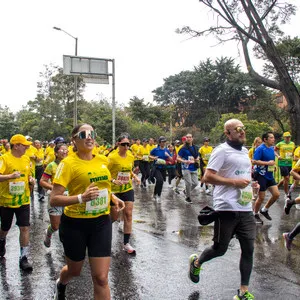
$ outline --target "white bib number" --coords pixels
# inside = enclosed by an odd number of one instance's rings
[[[9,193],[12,195],[20,195],[24,194],[25,190],[25,182],[23,181],[19,181],[17,182],[9,182]]]
[[[108,190],[106,189],[104,189],[99,191],[99,194],[97,198],[88,202],[86,202],[86,213],[92,214],[96,214],[104,212],[108,209]]]
[[[117,179],[117,180],[123,182],[121,183],[125,184],[129,183],[130,177],[130,173],[128,172],[118,172]]]
[[[149,155],[143,155],[143,159],[142,157],[143,161],[149,161]]]
[[[252,201],[253,196],[253,192],[251,184],[249,184],[246,188],[242,189],[241,190],[241,199],[237,202],[240,204],[245,206],[246,205]]]

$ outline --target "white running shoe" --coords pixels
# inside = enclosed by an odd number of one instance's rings
[[[128,242],[127,244],[123,246],[123,250],[127,252],[129,254],[135,254],[136,252],[136,251]]]

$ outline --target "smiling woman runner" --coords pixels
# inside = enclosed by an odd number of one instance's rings
[[[107,159],[103,156],[92,154],[95,143],[95,132],[92,126],[86,124],[75,126],[72,132],[72,140],[77,150],[74,154],[65,158],[58,167],[53,183],[53,189],[50,196],[50,206],[61,206],[65,207],[62,217],[59,231],[60,239],[63,244],[67,264],[62,269],[56,285],[55,299],[65,299],[65,291],[67,283],[75,276],[79,276],[84,262],[86,251],[88,252],[90,268],[94,287],[94,299],[110,299],[110,289],[108,283],[108,273],[110,264],[112,231],[110,216],[110,201],[112,200],[117,207],[124,208],[124,203],[116,197],[111,194],[111,176],[107,166]],[[69,195],[64,195],[65,189],[68,189]]]

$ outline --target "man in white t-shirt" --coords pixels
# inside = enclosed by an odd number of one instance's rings
[[[248,288],[253,262],[254,243],[256,231],[255,221],[252,209],[251,162],[248,156],[248,150],[243,145],[246,140],[245,128],[242,122],[236,119],[230,119],[224,125],[224,132],[226,136],[226,142],[215,148],[211,156],[205,173],[203,179],[205,183],[216,185],[213,192],[214,208],[218,213],[218,217],[214,225],[214,230],[213,245],[203,251],[200,257],[196,254],[190,255],[189,277],[195,283],[199,282],[199,274],[203,263],[225,254],[231,239],[234,235],[239,241],[241,249],[240,267],[241,279],[241,284],[237,294],[234,298],[238,300],[247,299],[254,299],[254,296],[248,292]]]

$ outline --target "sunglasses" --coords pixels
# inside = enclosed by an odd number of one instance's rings
[[[237,131],[235,132],[240,133],[245,132],[247,128],[244,126],[238,126],[232,130]],[[228,131],[229,133],[229,130]]]
[[[130,143],[123,142],[125,143],[119,143],[119,145],[125,147],[125,146],[129,147],[130,145]]]
[[[91,130],[83,130],[85,131],[81,131],[75,134],[74,137],[74,139],[77,135],[79,139],[87,139],[89,137],[93,139],[95,139],[96,135],[96,132]]]

